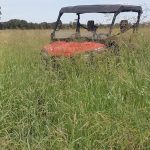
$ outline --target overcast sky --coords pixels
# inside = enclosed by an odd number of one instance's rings
[[[112,0],[0,0],[0,4],[2,13],[1,21],[7,21],[11,19],[22,19],[26,20],[30,22],[55,22],[58,15],[58,13],[61,7],[68,6],[86,4],[128,4],[139,5],[143,6],[144,10],[145,10],[143,16],[150,16],[150,10],[149,12],[150,4],[150,0],[114,0],[116,1]],[[63,18],[65,22],[69,21],[73,21],[76,17],[73,15],[68,15]],[[110,17],[106,16],[101,16],[102,20],[108,19]],[[92,17],[94,16],[89,16],[86,15],[84,19],[85,22],[89,17],[93,18]],[[132,18],[132,15],[129,13],[128,17]],[[150,17],[148,17],[144,20],[150,20]],[[96,16],[93,17],[98,21]]]

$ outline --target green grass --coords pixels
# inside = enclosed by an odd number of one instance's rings
[[[41,150],[90,150],[99,150],[103,149],[110,150],[118,150],[123,149],[130,150],[134,149],[138,150],[145,149],[150,149],[150,56],[149,29],[143,29],[138,36],[133,38],[133,44],[121,39],[122,45],[119,60],[110,52],[95,56],[94,64],[87,64],[80,58],[76,58],[76,64],[72,64],[70,60],[66,59],[60,60],[62,68],[58,71],[54,71],[50,68],[46,67],[41,60],[40,51],[44,44],[47,44],[49,39],[49,31],[42,30],[20,31],[0,31],[0,145],[0,149],[13,150],[32,150],[36,149]]]

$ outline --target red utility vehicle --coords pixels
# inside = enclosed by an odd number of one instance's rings
[[[48,58],[50,57],[54,59],[56,57],[72,57],[77,54],[82,53],[95,53],[100,52],[107,48],[114,48],[115,52],[117,51],[118,53],[118,46],[114,39],[114,37],[115,37],[131,29],[133,29],[133,33],[134,32],[138,29],[141,15],[142,13],[142,7],[140,6],[126,5],[81,5],[77,6],[74,6],[61,8],[57,21],[55,24],[53,32],[51,34],[51,43],[45,46],[44,47],[42,51],[44,55],[44,57]],[[98,33],[98,30],[99,26],[97,26],[93,20],[89,20],[86,25],[84,25],[80,23],[80,19],[83,14],[87,14],[88,13],[96,13],[101,14],[99,13],[108,14],[113,14],[113,17],[108,33]],[[57,32],[61,29],[62,23],[61,18],[64,13],[75,13],[77,16],[76,28],[76,32],[70,36],[66,37],[62,36],[63,37],[57,37]],[[116,18],[121,12],[133,12],[137,13],[137,20],[133,25],[129,24],[127,20],[121,20],[120,25],[120,32],[114,35],[112,35],[113,26],[114,26]],[[86,31],[91,34],[89,35],[81,36],[81,28],[86,29]]]

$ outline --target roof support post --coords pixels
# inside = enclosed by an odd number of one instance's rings
[[[76,32],[79,33],[80,33],[80,14],[77,14],[78,17],[77,20]]]
[[[134,32],[138,31],[140,21],[141,15],[141,13],[139,11],[138,14],[137,21],[134,26],[133,31]]]
[[[64,13],[59,13],[59,15],[54,28],[53,32],[51,34],[51,39],[53,39],[55,35],[55,33],[59,24],[60,19],[63,14]]]
[[[110,36],[112,32],[112,31],[116,18],[118,14],[119,13],[115,13],[110,27],[109,34]]]

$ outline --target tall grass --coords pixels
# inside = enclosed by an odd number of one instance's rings
[[[150,149],[150,54],[149,31],[143,29],[137,37],[134,37],[131,43],[126,40],[120,40],[122,44],[119,58],[109,52],[94,56],[95,61],[91,64],[87,64],[82,58],[75,58],[76,63],[72,63],[69,59],[60,59],[61,66],[60,70],[54,71],[50,66],[46,67],[43,63],[41,59],[40,51],[44,44],[48,43],[48,37],[49,31],[36,30],[34,31],[0,31],[0,120],[0,141],[1,149],[32,149],[73,150],[78,150],[121,149]]]

